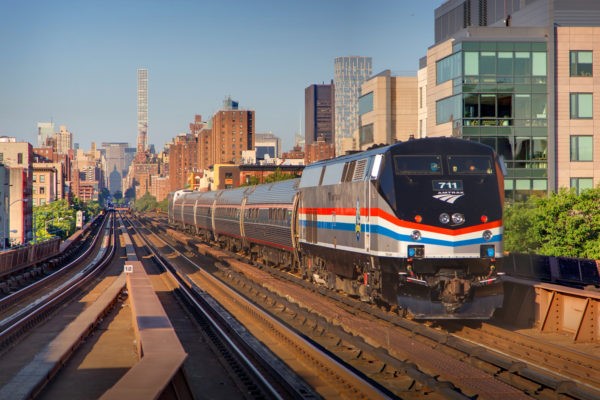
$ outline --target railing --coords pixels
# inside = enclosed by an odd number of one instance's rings
[[[58,254],[60,249],[60,238],[51,238],[51,239],[31,245],[21,246],[0,252],[0,277],[14,273],[33,265]]]

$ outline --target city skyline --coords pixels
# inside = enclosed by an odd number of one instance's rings
[[[334,57],[353,55],[373,57],[373,74],[385,69],[416,74],[419,59],[433,43],[434,10],[443,0],[411,1],[380,0],[368,3],[368,7],[357,1],[336,0],[325,2],[312,1],[283,3],[270,1],[214,3],[181,1],[170,2],[157,1],[141,2],[11,2],[4,4],[0,19],[0,35],[11,40],[0,41],[0,51],[4,58],[0,66],[0,136],[13,136],[22,141],[37,143],[37,123],[53,121],[56,126],[65,125],[81,148],[89,148],[91,142],[137,142],[136,75],[139,68],[148,68],[148,142],[159,150],[177,134],[188,131],[188,123],[198,113],[208,120],[219,108],[227,95],[239,102],[241,108],[255,111],[257,133],[271,132],[283,139],[283,150],[293,147],[294,133],[304,133],[304,89],[311,84],[329,82],[334,76]]]

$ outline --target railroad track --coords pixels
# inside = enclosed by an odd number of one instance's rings
[[[51,274],[24,287],[0,300],[0,349],[5,349],[10,346],[24,334],[49,315],[76,291],[85,284],[103,268],[105,261],[113,255],[114,247],[109,242],[111,232],[110,219],[106,219],[100,230],[103,234],[96,235],[90,246],[74,260]]]
[[[95,307],[95,303],[87,303],[94,315],[92,319],[82,318],[72,311],[77,309],[81,312],[81,302],[74,301],[94,288],[95,279],[101,274],[114,255],[115,247],[114,227],[112,218],[107,218],[99,236],[97,246],[90,246],[90,252],[63,269],[53,277],[39,282],[23,290],[24,295],[4,298],[3,302],[13,302],[18,301],[20,309],[3,318],[0,330],[0,345],[2,349],[2,365],[3,373],[0,382],[0,398],[23,399],[37,396],[58,372],[63,364],[73,355],[74,351],[85,337],[90,333],[97,322],[114,303],[123,286],[115,287],[113,297],[103,299],[101,308]],[[14,305],[4,309],[13,311]]]
[[[294,298],[293,302],[300,304],[300,310],[308,308],[311,314],[320,313],[325,316],[325,322],[306,315],[306,312],[294,311],[300,319],[314,321],[303,324],[315,326],[317,331],[322,331],[325,324],[334,324],[368,342],[387,350],[386,354],[371,352],[374,356],[367,363],[372,370],[382,369],[392,375],[415,376],[421,375],[421,380],[411,379],[427,391],[442,386],[466,396],[482,398],[513,398],[500,391],[482,390],[481,382],[491,381],[509,386],[520,395],[541,398],[561,396],[579,399],[599,398],[598,384],[594,381],[598,358],[581,356],[564,349],[553,352],[543,343],[523,345],[539,349],[536,357],[524,359],[523,355],[534,351],[515,346],[515,338],[522,336],[500,328],[485,324],[479,329],[464,330],[462,338],[398,316],[332,293],[312,287],[286,273],[275,272],[276,278],[248,265],[231,266],[239,262],[233,255],[199,246],[194,250],[194,240],[189,237],[169,232],[170,237],[180,236],[187,245],[189,254],[198,251],[211,253],[217,258],[226,258],[231,265],[221,273],[240,287],[253,287],[247,296],[254,299],[267,297],[266,304],[278,304],[270,308],[293,308],[267,292],[280,292],[283,297]],[[347,318],[341,313],[328,315],[307,300],[316,291],[334,298],[349,309]],[[388,332],[383,328],[381,333],[385,340],[372,334],[378,324],[373,321],[371,329],[364,329],[350,321],[362,312],[369,315],[363,316],[366,325],[375,317],[383,319],[388,324]],[[283,277],[305,287],[304,293],[291,286],[275,288],[275,282]],[[364,356],[369,351],[354,345],[348,347],[347,353]],[[410,375],[406,373],[406,364],[418,368]],[[412,343],[421,350],[416,352],[402,345]],[[560,359],[563,364],[551,364],[550,359]],[[570,371],[571,375],[556,373],[562,369]],[[262,286],[271,287],[266,293],[260,290]],[[462,374],[458,371],[473,371],[477,373]],[[484,340],[482,335],[487,331],[488,340]],[[511,349],[515,350],[512,355],[504,350]],[[403,366],[398,360],[408,361]],[[234,273],[235,269],[244,273]],[[544,359],[544,349],[548,350]],[[460,360],[462,364],[456,364],[456,360]]]
[[[309,343],[253,305],[196,265],[187,257],[165,243],[166,249],[160,250],[165,254],[160,258],[168,258],[170,263],[177,266],[175,272],[194,293],[191,302],[210,306],[214,310],[202,312],[211,315],[213,320],[219,319],[228,323],[226,327],[217,329],[236,333],[233,338],[229,335],[228,342],[237,342],[236,359],[246,354],[242,359],[252,361],[252,365],[247,367],[260,382],[260,386],[268,389],[268,396],[278,398],[318,398],[324,394],[341,398],[387,398],[387,394],[371,382],[365,381],[364,377],[350,370],[340,362],[332,359],[329,354]],[[298,378],[298,369],[303,369],[305,375],[310,374],[311,385],[317,387],[319,391],[315,391],[302,380]],[[295,362],[295,372],[281,362],[280,358]],[[263,345],[266,342],[279,347],[274,353]],[[260,341],[248,333],[260,336]],[[176,265],[174,259],[180,259]],[[182,258],[186,265],[182,267]],[[232,318],[230,312],[236,317]]]
[[[527,336],[487,323],[483,323],[475,328],[465,324],[459,326],[453,325],[453,335],[473,342],[507,356],[507,360],[512,359],[519,360],[508,368],[531,380],[529,384],[525,379],[522,384],[530,386],[534,382],[540,383],[545,387],[553,389],[555,393],[567,394],[576,398],[587,398],[591,399],[600,397],[600,376],[598,372],[600,357],[588,354],[546,341],[541,341],[537,338]],[[540,387],[534,390],[541,390],[544,388]],[[513,379],[507,376],[507,380]]]

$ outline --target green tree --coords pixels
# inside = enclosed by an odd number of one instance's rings
[[[533,218],[536,211],[536,198],[530,197],[527,202],[523,202],[507,203],[504,210],[504,250],[512,252],[527,253],[533,252],[539,248],[540,244],[534,237],[531,231]]]
[[[73,234],[75,230],[76,211],[75,208],[71,207],[66,199],[62,199],[53,202],[38,206],[33,206],[34,224],[34,237],[36,241],[48,239],[54,236],[58,236],[64,239]]]
[[[127,202],[130,202],[136,199],[136,193],[134,188],[128,188],[125,193],[124,196]]]
[[[167,212],[168,208],[168,198],[166,198],[159,202],[157,204],[157,208],[162,211],[165,212]]]
[[[133,209],[138,212],[151,211],[156,209],[158,204],[155,197],[148,192],[147,192],[139,199],[137,199],[133,205]]]
[[[248,175],[250,176],[246,176],[246,182],[243,183],[239,186],[251,186],[260,184],[260,181],[258,177]]]
[[[283,173],[280,168],[277,168],[274,172],[273,174],[268,175],[265,179],[265,183],[269,183],[286,180],[296,178],[297,176],[293,174],[287,173]]]
[[[599,210],[600,190],[598,189],[584,191],[581,195],[577,195],[574,190],[564,189],[543,199],[538,202],[538,208],[533,225],[533,233],[539,238],[540,244],[539,253],[554,256],[560,256],[594,258],[600,258],[600,253],[593,250],[598,248],[597,241],[599,240],[600,226],[599,222],[600,216]]]
[[[525,203],[507,205],[505,209],[505,250],[515,252],[528,252],[553,256],[578,257],[600,259],[600,188],[583,191],[579,196],[572,190],[563,189],[546,197],[532,197]]]
[[[107,198],[108,200],[111,196],[110,195],[110,191],[106,188],[102,188],[99,194],[98,199],[99,204],[104,205],[105,205]]]

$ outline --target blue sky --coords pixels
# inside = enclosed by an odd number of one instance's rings
[[[149,140],[159,150],[177,134],[188,131],[188,125],[198,113],[207,120],[220,108],[224,97],[231,96],[242,108],[256,111],[256,132],[271,132],[282,138],[284,151],[293,147],[293,135],[300,130],[304,117],[304,89],[311,84],[329,82],[333,77],[334,57],[356,55],[373,57],[373,73],[388,69],[405,73],[416,73],[419,59],[433,43],[434,11],[444,0],[242,0],[218,1],[178,0],[167,1],[1,0],[0,5],[0,134],[37,144],[37,123],[52,120],[56,126],[66,125],[82,148],[89,149],[91,142],[128,142],[135,147],[137,131],[137,68],[148,68]]]

